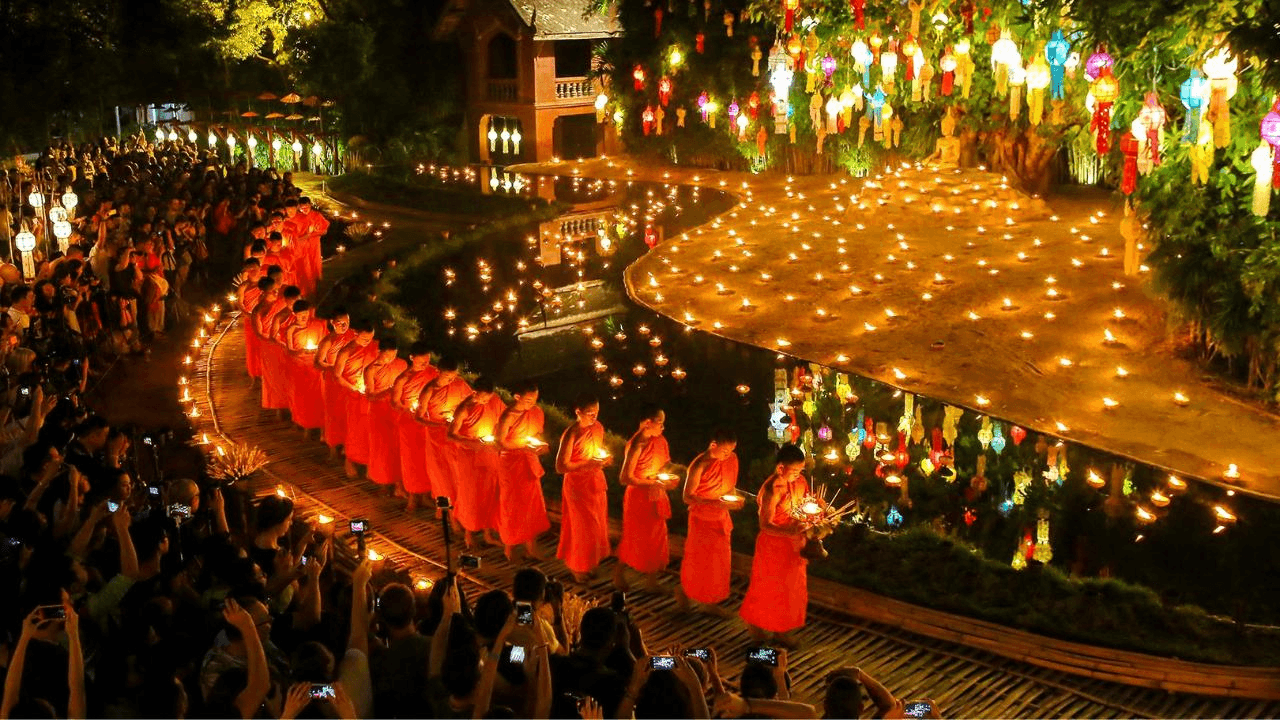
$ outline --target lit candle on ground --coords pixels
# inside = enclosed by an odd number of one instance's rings
[[[1227,470],[1223,473],[1223,477],[1228,480],[1238,480],[1241,478],[1241,474],[1236,464],[1233,463],[1228,465]]]
[[[1176,405],[1184,407],[1188,405],[1190,401],[1189,397],[1179,391],[1178,391],[1173,394],[1173,401]]]

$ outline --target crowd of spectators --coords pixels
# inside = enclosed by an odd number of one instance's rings
[[[631,616],[625,594],[592,608],[535,568],[518,570],[509,589],[493,589],[471,600],[455,575],[415,582],[378,566],[333,527],[296,516],[291,499],[272,494],[249,504],[245,489],[208,480],[166,479],[141,461],[140,444],[160,453],[161,438],[120,429],[88,409],[82,397],[100,358],[138,350],[173,324],[188,283],[242,263],[242,253],[299,194],[287,173],[223,163],[207,151],[180,142],[151,145],[140,137],[120,145],[113,142],[50,149],[34,165],[8,171],[0,211],[0,242],[24,230],[37,235],[36,275],[24,280],[14,266],[0,266],[0,367],[0,660],[5,678],[0,717],[242,718],[507,717],[856,717],[873,709],[878,717],[900,717],[909,708],[856,667],[831,673],[823,709],[791,699],[787,654],[781,649],[757,653],[736,679],[723,677],[715,648],[651,648]],[[79,200],[67,252],[49,252],[43,220],[26,198],[43,190],[47,203],[72,190]]]

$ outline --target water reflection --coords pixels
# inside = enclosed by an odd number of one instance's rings
[[[1280,621],[1273,599],[1280,590],[1280,574],[1256,570],[1276,566],[1277,552],[1266,531],[1279,513],[1267,503],[1228,496],[1216,488],[1186,483],[1153,468],[1039,434],[877,382],[699,332],[631,303],[622,285],[623,270],[653,242],[675,237],[733,206],[731,199],[719,193],[659,185],[563,178],[519,182],[522,191],[570,205],[564,215],[531,228],[493,235],[432,267],[399,300],[419,317],[426,340],[506,384],[522,376],[539,379],[545,400],[565,407],[582,391],[602,396],[601,420],[609,430],[625,437],[637,426],[640,407],[648,400],[665,406],[672,457],[686,462],[702,449],[715,426],[727,425],[738,433],[745,488],[753,490],[767,472],[777,442],[799,442],[814,459],[813,480],[859,502],[859,518],[878,533],[925,525],[964,540],[993,560],[1016,567],[1050,563],[1080,576],[1112,575],[1155,587],[1168,601],[1197,603],[1215,612],[1265,622]],[[481,174],[481,186],[517,187],[517,179]],[[740,533],[748,534],[753,522],[739,514]],[[678,510],[671,529],[684,527]],[[826,544],[838,553],[838,536]]]

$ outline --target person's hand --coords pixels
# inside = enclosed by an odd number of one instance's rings
[[[29,640],[44,629],[48,621],[44,620],[39,606],[29,613],[23,623],[21,633],[23,637]]]
[[[340,681],[335,681],[332,685],[334,692],[334,696],[330,701],[339,716],[343,720],[357,720],[356,710],[353,701],[343,685]]]
[[[291,720],[297,717],[307,705],[311,702],[310,693],[310,683],[295,683],[290,688],[287,694],[283,710],[279,720]]]
[[[449,584],[442,598],[445,613],[451,616],[454,613],[461,612],[461,602],[456,577],[446,578],[446,580]],[[514,613],[512,613],[512,618],[509,618],[509,622],[514,622]]]
[[[881,717],[885,720],[901,720],[906,718],[905,711],[905,703],[901,700],[895,698],[889,708],[885,710]]]
[[[604,715],[602,706],[591,696],[586,696],[578,703],[577,708],[580,716],[585,720],[603,720]]]
[[[67,592],[63,589],[62,594],[62,604],[65,614],[64,628],[69,638],[79,638],[79,617],[71,602]]]
[[[352,582],[361,586],[367,585],[371,578],[373,573],[373,562],[366,556],[360,563],[352,574]]]
[[[925,717],[934,720],[941,720],[942,717],[940,708],[936,702],[931,698],[924,698],[923,701],[929,703],[930,710],[926,713]]]
[[[225,500],[221,487],[214,487],[210,492],[208,498],[208,502],[210,510],[216,513],[220,513],[225,511]]]
[[[111,514],[111,522],[117,533],[117,537],[121,533],[127,533],[132,521],[131,515],[123,501],[117,511]]]
[[[276,551],[273,560],[272,577],[281,578],[291,576],[296,572],[297,564],[293,555],[285,549],[281,548]]]
[[[319,577],[325,566],[325,562],[321,554],[318,553],[310,557],[307,564],[303,566],[303,571],[309,582],[318,582]]]
[[[222,612],[224,620],[241,631],[243,635],[256,632],[256,627],[253,619],[249,612],[243,608],[232,598],[226,598]]]
[[[713,716],[718,717],[739,717],[747,713],[748,709],[746,700],[737,694],[727,692],[717,695],[713,698],[712,711]]]

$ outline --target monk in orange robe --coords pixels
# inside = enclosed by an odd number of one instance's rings
[[[293,261],[292,252],[283,246],[283,236],[278,232],[273,232],[268,236],[267,251],[261,262],[264,267],[271,266],[279,267],[284,274],[283,282],[287,284],[296,284],[296,278],[293,267]]]
[[[426,344],[420,341],[414,343],[409,350],[409,368],[396,379],[389,398],[395,411],[402,487],[407,497],[406,511],[411,513],[417,510],[421,497],[431,493],[429,477],[426,468],[426,426],[416,418],[420,395],[423,389],[439,372],[430,363],[430,350]]]
[[[541,436],[544,429],[544,413],[538,406],[539,388],[530,381],[522,381],[513,387],[513,401],[500,418],[495,436],[500,449],[498,482],[499,488],[498,531],[508,560],[514,560],[517,547],[522,545],[527,556],[540,559],[535,547],[537,536],[550,528],[540,481],[545,472],[538,457],[548,452],[548,446]]]
[[[260,265],[256,259],[245,260],[241,281],[236,290],[237,305],[243,316],[242,325],[245,334],[246,368],[251,378],[258,378],[261,374],[260,362],[251,322],[252,315],[262,295],[262,290],[259,285],[263,277]]]
[[[302,246],[306,249],[306,254],[303,260],[308,265],[312,277],[318,281],[322,276],[322,239],[328,232],[330,223],[323,213],[313,208],[311,201],[308,197],[300,197],[298,203],[298,216],[305,241]]]
[[[562,517],[557,557],[561,559],[579,582],[586,582],[599,563],[611,553],[608,533],[608,515],[606,485],[603,468],[613,463],[604,443],[604,427],[598,422],[599,402],[593,394],[583,394],[573,403],[576,421],[566,429],[561,439],[555,465],[563,477],[561,505]]]
[[[354,478],[358,475],[357,465],[367,465],[369,452],[368,415],[369,404],[366,394],[364,371],[379,355],[379,344],[373,337],[373,326],[366,319],[354,323],[355,337],[340,353],[335,363],[336,377],[344,396],[346,429],[343,447],[345,461],[344,466],[347,476]]]
[[[269,335],[275,316],[285,308],[285,302],[280,296],[284,288],[276,283],[274,279],[266,278],[260,282],[261,295],[248,323],[256,350],[259,376],[266,385],[265,372],[266,357],[269,352]]]
[[[344,308],[336,308],[330,320],[331,331],[320,343],[315,356],[315,366],[320,374],[320,386],[322,399],[324,406],[324,423],[322,437],[330,452],[330,459],[336,456],[337,447],[345,443],[346,424],[344,391],[337,379],[336,362],[340,352],[355,338],[355,333],[350,327],[350,317]]]
[[[300,290],[295,286],[287,286],[281,293],[279,301],[280,308],[268,318],[264,319],[261,324],[263,342],[260,346],[263,373],[262,380],[261,407],[270,410],[282,410],[288,406],[287,380],[283,375],[284,348],[282,342],[281,332],[293,323],[292,304],[301,298]]]
[[[322,319],[314,316],[314,310],[309,302],[301,300],[294,304],[295,320],[286,338],[285,374],[287,379],[290,414],[293,422],[302,428],[306,437],[312,430],[322,428],[324,421],[324,407],[320,384],[320,375],[314,364],[314,357],[327,332],[327,323]]]
[[[459,375],[459,364],[455,359],[444,357],[437,364],[438,375],[423,387],[419,397],[418,418],[427,426],[426,441],[425,466],[432,492],[436,498],[445,497],[452,504],[456,504],[456,495],[453,457],[454,445],[448,440],[448,429],[457,407],[471,392],[471,388]],[[456,515],[451,519],[459,530]]]
[[[497,524],[496,515],[498,500],[497,471],[499,456],[495,433],[499,419],[507,407],[494,390],[493,381],[486,377],[479,377],[473,386],[474,392],[457,407],[447,435],[455,445],[454,458],[454,473],[457,502],[454,515],[464,530],[465,545],[469,548],[473,546],[473,536],[483,532],[486,544],[496,545],[500,542],[490,534]]]
[[[742,507],[745,499],[736,494],[738,460],[735,451],[737,439],[729,430],[716,430],[707,450],[697,456],[690,465],[682,497],[688,508],[688,527],[681,566],[681,583],[675,594],[681,607],[689,607],[690,601],[707,605],[714,614],[728,614],[715,606],[730,596],[732,553],[731,545],[732,523],[729,513]]]
[[[391,493],[400,481],[399,447],[396,420],[390,400],[394,382],[408,368],[408,363],[397,357],[398,345],[394,337],[382,341],[378,358],[365,370],[365,383],[369,404],[369,458],[366,476],[376,484],[386,486]]]
[[[628,586],[625,569],[629,567],[645,575],[649,590],[659,590],[658,573],[667,567],[670,558],[666,521],[672,516],[668,493],[680,481],[677,475],[666,471],[670,458],[668,443],[664,436],[665,414],[659,407],[651,405],[643,409],[639,428],[627,443],[620,479],[625,488],[622,537],[617,550],[618,562],[614,571],[614,582],[619,589],[626,590]]]
[[[802,504],[808,492],[808,484],[802,473],[805,463],[804,452],[798,447],[788,443],[779,450],[774,471],[761,487],[758,496],[760,532],[757,537],[749,587],[740,610],[740,616],[750,626],[753,637],[759,640],[775,640],[783,644],[794,645],[794,641],[784,634],[804,626],[807,603],[807,561],[801,553],[806,541],[805,530],[791,512]]]

